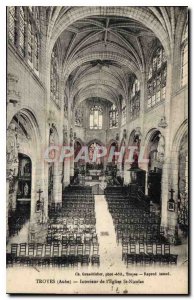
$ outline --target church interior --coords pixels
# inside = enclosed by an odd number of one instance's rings
[[[71,267],[80,266],[103,266],[110,262],[128,267],[130,265],[179,265],[188,263],[188,229],[189,223],[188,200],[188,12],[186,7],[156,7],[82,6],[78,7],[38,6],[8,6],[7,11],[7,169],[6,179],[7,203],[6,208],[7,266]]]

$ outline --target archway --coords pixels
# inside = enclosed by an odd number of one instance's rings
[[[80,159],[81,160],[76,161],[76,158],[79,154],[83,146],[83,141],[82,143],[81,139],[77,138],[74,142],[74,175],[72,179],[72,183],[75,184],[79,184],[80,182],[80,176],[79,174],[85,175],[85,161]]]
[[[9,208],[8,223],[10,236],[11,236],[18,232],[23,226],[30,218],[31,208],[31,191],[32,169],[32,163],[30,157],[22,153],[18,153],[18,175],[16,179],[12,181],[12,182],[9,186],[9,196],[10,194]],[[16,193],[16,198],[14,197]]]
[[[180,144],[179,150],[178,165],[178,223],[180,228],[183,232],[187,233],[188,227],[188,133],[185,133],[182,138]]]
[[[147,180],[148,194],[149,197],[152,202],[159,205],[159,208],[161,208],[161,191],[162,171],[164,159],[165,143],[165,142],[164,138],[160,131],[156,129],[153,129],[148,133],[147,138],[148,143],[147,146],[147,158],[149,159],[148,166],[148,176]]]
[[[34,115],[29,109],[22,109],[14,115],[7,129],[7,167],[6,165],[7,173],[7,237],[15,233],[14,228],[17,232],[21,229],[24,223],[28,220],[32,221],[35,212],[36,196],[36,165],[39,155],[39,143],[40,135],[39,128]],[[15,223],[17,226],[11,226]]]
[[[102,175],[104,171],[104,157],[98,157],[98,154],[100,154],[102,150],[103,143],[99,140],[97,139],[93,139],[95,140],[91,140],[87,145],[88,157],[88,162],[86,162],[86,175],[90,177],[93,180],[98,180],[100,175]]]
[[[115,167],[117,164],[117,158],[118,158],[115,154],[115,152],[118,152],[119,148],[118,141],[114,140],[111,140],[108,145],[107,152],[107,157],[108,159],[107,164],[108,168],[110,166],[111,168],[111,166]],[[114,154],[111,155],[111,151],[113,151],[114,149]]]
[[[75,159],[80,151],[83,145],[83,143],[80,139],[76,139],[74,143],[74,169],[80,169],[83,164],[84,163],[80,160],[76,162]]]

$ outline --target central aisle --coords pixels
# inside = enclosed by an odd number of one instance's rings
[[[122,264],[121,255],[122,257],[122,247],[118,245],[117,246],[116,237],[113,221],[111,215],[108,210],[108,206],[104,195],[95,195],[95,201],[96,223],[96,230],[98,237],[99,244],[100,264],[102,267],[106,267],[106,269],[107,269],[118,266]]]

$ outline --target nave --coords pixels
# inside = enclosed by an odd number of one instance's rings
[[[187,254],[187,250],[184,244],[178,247],[171,245],[168,240],[164,235],[160,223],[160,218],[152,207],[150,212],[150,207],[145,203],[139,203],[136,197],[128,193],[119,187],[105,188],[105,195],[93,195],[91,187],[81,187],[76,186],[66,188],[63,197],[62,206],[57,205],[50,207],[49,214],[49,221],[44,232],[39,239],[29,242],[28,227],[28,222],[26,222],[22,229],[11,238],[7,246],[7,267],[16,267],[32,266],[38,268],[46,267],[75,268],[82,268],[104,267],[108,270],[119,266],[128,267],[132,265],[148,266],[153,265],[179,265],[186,262]]]

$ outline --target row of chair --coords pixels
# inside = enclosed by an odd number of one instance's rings
[[[73,244],[68,245],[62,244],[61,245],[57,243],[52,245],[53,244],[31,244],[22,243],[18,244],[11,244],[11,252],[7,254],[7,266],[20,265],[40,265],[44,266],[55,265],[62,266],[66,264],[69,265],[76,265],[79,263],[82,265],[87,265],[91,262],[92,266],[94,264],[100,265],[99,244],[93,244],[92,246],[88,245],[81,244],[77,245]]]
[[[160,225],[160,217],[155,210],[150,210],[147,205],[141,205],[140,201],[136,199],[134,194],[132,198],[124,194],[117,192],[117,194],[113,194],[109,191],[106,195],[109,211],[112,216],[117,238],[117,243],[122,243],[122,259],[127,265],[141,263],[139,264],[164,263],[171,263],[176,264],[178,255],[170,253],[170,244],[166,240],[163,229]]]
[[[156,263],[163,264],[163,263],[170,264],[177,264],[177,259],[178,255],[170,253],[170,244],[168,243],[163,244],[158,242],[155,246],[153,243],[146,243],[148,244],[140,243],[136,244],[132,242],[130,243],[123,243],[122,246],[122,259],[125,263],[129,264],[133,263],[148,264]]]
[[[47,242],[47,243],[51,243],[58,242],[64,244],[78,244],[82,243],[87,244],[94,244],[98,242],[98,238],[96,233],[94,230],[93,234],[90,230],[90,233],[77,233],[73,234],[71,233],[67,233],[62,235],[57,233],[48,233],[46,238]]]

